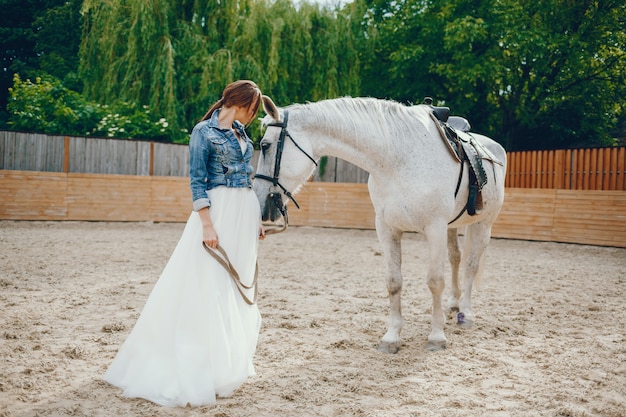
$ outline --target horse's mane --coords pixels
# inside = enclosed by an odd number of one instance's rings
[[[398,133],[414,131],[417,120],[414,107],[409,107],[395,101],[363,97],[358,98],[342,97],[343,98],[330,99],[304,104],[294,104],[287,107],[303,114],[302,120],[314,128],[321,129],[335,130],[339,129],[345,132],[353,129],[357,133],[367,132],[380,138],[397,137]],[[391,128],[396,132],[390,132]]]

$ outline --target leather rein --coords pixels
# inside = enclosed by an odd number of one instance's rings
[[[249,285],[243,283],[238,273],[230,261],[228,256],[224,249],[218,245],[216,249],[211,248],[205,242],[201,242],[204,248],[230,275],[243,299],[248,305],[252,305],[256,303],[258,295],[258,261],[256,265],[253,282]],[[279,139],[277,143],[277,149],[274,167],[274,172],[272,177],[256,174],[255,178],[266,180],[272,183],[272,185],[279,187],[288,198],[293,201],[297,208],[301,208],[293,196],[279,181],[279,176],[281,163],[285,140],[287,136],[299,150],[303,153],[317,166],[317,162],[305,151],[300,147],[287,130],[288,113],[285,109],[284,116],[284,121],[269,124],[266,126],[275,126],[281,128]],[[266,234],[278,233],[286,230],[288,223],[287,207],[282,202],[280,194],[272,193],[269,196],[278,208],[284,220],[284,225],[280,228],[266,230]],[[246,290],[253,290],[255,291],[252,300],[246,294]]]
[[[252,305],[256,303],[258,295],[258,261],[256,264],[253,282],[249,286],[243,283],[238,273],[230,261],[228,256],[223,248],[219,244],[216,249],[210,247],[204,242],[201,242],[204,248],[229,274],[232,278],[239,292],[243,299],[248,305]],[[253,299],[251,299],[245,294],[245,290],[249,290],[254,289]]]

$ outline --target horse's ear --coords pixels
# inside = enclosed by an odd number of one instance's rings
[[[271,98],[265,95],[262,95],[262,98],[263,108],[266,114],[273,118],[274,120],[279,121],[279,113],[277,108]]]

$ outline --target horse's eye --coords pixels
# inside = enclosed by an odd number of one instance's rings
[[[270,143],[266,142],[262,142],[264,143],[261,143],[261,151],[265,153],[270,147],[271,146]]]

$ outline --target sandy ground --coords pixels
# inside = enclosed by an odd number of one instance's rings
[[[182,231],[184,224],[57,222],[18,222],[0,221],[0,416],[303,416],[626,416],[626,249],[494,239],[488,250],[483,280],[473,299],[477,323],[472,329],[459,329],[449,320],[447,325],[448,349],[436,353],[423,349],[430,326],[430,296],[425,280],[427,245],[417,234],[405,234],[403,250],[405,284],[403,311],[405,319],[403,346],[396,356],[378,352],[376,347],[386,328],[388,308],[384,278],[384,263],[374,231],[294,227],[261,243],[259,305],[264,320],[255,361],[257,373],[230,398],[218,400],[218,405],[194,408],[163,408],[143,400],[121,398],[119,390],[99,380],[135,321]]]

